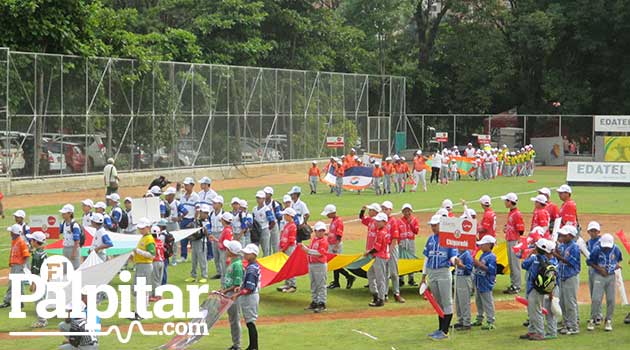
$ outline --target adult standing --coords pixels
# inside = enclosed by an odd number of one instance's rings
[[[184,186],[184,193],[181,197],[179,210],[178,210],[180,218],[180,229],[194,228],[196,224],[195,219],[197,215],[199,197],[197,193],[192,190],[194,190],[195,182],[192,177],[186,177],[183,182]],[[181,258],[179,262],[186,261],[188,254],[188,238],[181,239],[181,250],[180,248]]]
[[[103,172],[104,184],[106,187],[106,195],[109,195],[118,191],[119,182],[120,180],[118,176],[117,170],[114,164],[115,162],[113,158],[107,158],[107,164],[104,168]]]
[[[307,223],[310,216],[310,212],[307,205],[300,199],[301,193],[301,188],[298,186],[294,186],[288,194],[290,195],[293,202],[291,208],[295,209],[296,214],[296,218],[295,223],[297,227],[298,233],[298,243],[301,241],[299,232],[302,230],[307,230],[308,225]]]
[[[415,183],[411,191],[416,192],[419,184],[422,183],[423,191],[425,192],[427,191],[426,180],[426,157],[423,156],[421,150],[418,150],[413,160],[413,175]]]
[[[432,173],[431,174],[430,182],[431,184],[435,178],[436,183],[439,183],[439,177],[442,160],[442,156],[440,152],[436,152],[433,157],[431,163],[431,169]]]
[[[270,238],[269,242],[271,254],[278,252],[279,250],[280,223],[282,219],[282,214],[280,213],[283,209],[281,204],[277,201],[273,199],[274,191],[272,187],[268,186],[263,189],[265,196],[265,205],[267,205],[272,212],[275,219],[274,223],[270,225]]]
[[[520,237],[524,234],[525,228],[524,221],[521,212],[517,207],[518,197],[515,193],[509,193],[501,197],[505,206],[509,211],[507,222],[504,228],[505,238],[507,242],[508,258],[510,273],[511,285],[502,293],[507,294],[519,294],[521,287],[521,265],[519,259],[513,249],[513,247],[519,244]]]

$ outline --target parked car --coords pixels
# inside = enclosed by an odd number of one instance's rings
[[[19,176],[25,167],[24,153],[19,140],[13,137],[6,138],[8,137],[0,135],[0,173],[5,174],[10,171],[14,174]]]
[[[85,166],[85,155],[83,151],[83,147],[80,143],[72,142],[65,142],[64,140],[63,144],[65,152],[64,152],[66,163],[70,169],[74,172],[79,173],[84,172]]]
[[[88,172],[99,171],[106,165],[107,155],[107,151],[105,143],[105,135],[96,133],[92,134],[52,134],[44,134],[45,137],[49,137],[54,141],[61,141],[75,143],[81,145],[84,150],[86,157]]]
[[[52,173],[59,172],[63,172],[67,166],[62,142],[55,142],[50,139],[44,138],[42,143],[42,147],[46,154],[48,160],[49,166],[48,170]]]

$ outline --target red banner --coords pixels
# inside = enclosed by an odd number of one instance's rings
[[[473,250],[476,246],[476,240],[477,226],[476,221],[465,218],[454,218],[442,217],[440,223],[439,242],[440,246],[452,248]]]

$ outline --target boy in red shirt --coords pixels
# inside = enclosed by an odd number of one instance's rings
[[[152,288],[151,295],[149,298],[149,302],[153,302],[157,301],[161,299],[161,297],[155,295],[156,288],[162,284],[163,273],[164,271],[164,266],[165,254],[163,241],[159,237],[161,230],[158,226],[155,225],[151,227],[151,233],[154,239],[156,252],[155,256],[152,263],[153,267],[151,278]]]
[[[365,257],[371,255],[375,257],[373,264],[367,272],[370,292],[373,294],[373,301],[368,305],[371,307],[380,307],[384,306],[384,300],[386,295],[387,281],[387,264],[390,257],[389,254],[389,245],[387,235],[387,230],[385,227],[389,217],[384,213],[379,213],[374,218],[377,230],[373,247],[365,253]]]
[[[289,256],[292,254],[295,249],[296,245],[297,228],[293,218],[298,214],[293,208],[287,208],[280,212],[284,217],[286,223],[281,232],[279,245],[280,251]],[[277,288],[278,291],[285,293],[295,293],[297,289],[296,284],[296,278],[291,278],[286,280],[284,286]]]
[[[224,285],[224,274],[228,265],[227,249],[222,242],[229,241],[233,240],[233,231],[232,222],[234,218],[233,214],[229,212],[224,212],[221,216],[221,220],[223,228],[220,235],[218,239],[211,235],[209,236],[212,241],[216,242],[219,252],[221,268],[222,275],[221,278],[221,282],[222,288]]]
[[[517,207],[518,197],[515,193],[509,193],[501,197],[505,206],[509,211],[507,222],[504,228],[505,238],[507,242],[508,258],[510,273],[511,284],[507,289],[502,292],[505,294],[516,294],[520,293],[521,285],[521,265],[520,260],[513,248],[521,242],[521,237],[524,233],[525,230],[524,221],[521,213]]]
[[[411,204],[407,203],[402,205],[402,212],[403,216],[398,220],[399,224],[400,240],[399,244],[401,248],[414,255],[416,254],[416,249],[415,238],[419,231],[419,222],[417,218],[412,215],[413,210]],[[417,286],[417,284],[414,280],[413,274],[408,274],[408,284],[411,286]],[[400,286],[404,286],[404,276],[399,276],[399,282]]]
[[[400,236],[398,220],[392,215],[393,205],[391,201],[386,201],[381,204],[381,211],[389,217],[385,227],[387,232],[386,234],[389,247],[389,257],[387,265],[388,278],[392,281],[393,292],[396,302],[401,303],[405,303],[405,299],[401,297],[400,293],[399,276],[398,272],[399,244]],[[389,289],[389,283],[386,283],[386,300]]]
[[[311,241],[310,246],[306,247],[302,242],[299,247],[304,250],[308,257],[310,285],[311,288],[312,302],[305,310],[311,310],[316,313],[319,313],[326,310],[326,306],[327,290],[326,286],[327,270],[327,254],[329,246],[325,236],[326,230],[326,225],[320,221],[314,225],[315,236]]]
[[[563,203],[560,208],[559,215],[560,220],[561,218],[561,227],[568,225],[579,226],[577,219],[577,212],[576,203],[571,199],[572,191],[571,187],[565,184],[557,189],[558,194]]]
[[[312,161],[312,167],[308,170],[309,183],[311,191],[310,194],[316,194],[317,187],[317,183],[318,183],[321,176],[320,170],[317,166],[317,161]]]
[[[546,197],[543,195],[538,195],[531,199],[534,203],[535,206],[532,218],[530,230],[532,230],[536,227],[540,227],[545,229],[545,236],[549,231],[549,213],[545,208],[547,201]]]
[[[336,212],[337,210],[335,205],[330,204],[325,206],[324,210],[321,215],[331,219],[327,241],[328,245],[328,253],[335,254],[341,254],[343,251],[343,244],[342,240],[344,232],[344,226],[343,222]],[[342,268],[334,270],[334,281],[326,288],[333,289],[340,288],[339,277],[343,274],[347,281],[346,289],[351,289],[356,277],[352,276],[349,272]]]
[[[479,240],[485,235],[489,235],[496,238],[496,215],[491,207],[491,198],[487,195],[483,195],[480,199],[480,203],[484,211],[483,217],[481,222],[478,228],[478,232]]]
[[[24,274],[24,267],[30,256],[30,254],[28,246],[22,237],[22,229],[19,224],[15,224],[7,228],[11,235],[11,242],[10,259],[9,263],[10,267],[10,274]],[[11,299],[12,287],[21,288],[23,287],[22,283],[15,285],[9,280],[7,291],[5,295],[3,304],[0,305],[0,308],[5,308],[11,306]]]

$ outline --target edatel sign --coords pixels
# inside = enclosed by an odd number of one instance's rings
[[[438,142],[448,142],[448,132],[436,132],[435,140]]]
[[[491,136],[489,135],[477,135],[478,143],[479,145],[490,144],[491,142]]]
[[[445,247],[460,249],[474,249],[476,244],[477,225],[476,220],[472,220],[467,218],[458,218],[442,217],[440,222],[439,233],[439,245]]]
[[[630,116],[594,116],[594,124],[595,132],[630,132]]]
[[[630,163],[602,162],[569,162],[567,166],[567,183],[597,183],[620,184],[630,184]]]
[[[60,219],[55,215],[29,215],[29,221],[31,229],[31,232],[41,231],[48,234],[48,238],[59,238],[59,229]]]
[[[343,148],[344,146],[344,137],[327,137],[326,140],[326,144],[327,148]]]

